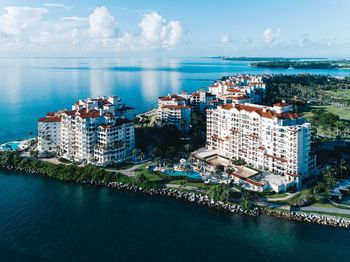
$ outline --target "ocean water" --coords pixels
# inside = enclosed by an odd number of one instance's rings
[[[0,171],[0,261],[246,261],[350,261],[350,230],[305,223],[296,223],[263,216],[257,218],[223,213],[178,200],[127,192],[120,192],[108,189],[61,183],[53,180],[17,173]]]
[[[350,230],[303,223],[295,223],[264,216],[256,218],[226,214],[178,200],[71,184],[64,184],[56,181],[15,172],[0,171],[0,261],[214,261],[350,261]],[[193,91],[208,84],[224,75],[239,73],[300,73],[304,72],[337,75],[349,75],[349,71],[343,70],[326,71],[314,70],[274,70],[250,68],[246,62],[234,62],[211,59],[153,59],[149,60],[85,58],[33,58],[29,59],[0,59],[0,102],[2,106],[0,117],[0,142],[29,137],[36,134],[36,120],[48,111],[67,108],[78,99],[93,96],[115,94],[141,112],[154,107],[158,96],[183,90]]]
[[[350,70],[297,70],[250,68],[248,62],[236,62],[217,59],[194,58],[190,59],[118,59],[96,58],[40,58],[12,59],[0,58],[0,103],[2,107],[0,119],[0,142],[29,137],[37,133],[37,119],[45,115],[47,111],[68,108],[77,100],[91,96],[108,95],[118,95],[128,104],[135,107],[138,112],[142,112],[156,106],[158,96],[185,90],[192,91],[205,87],[222,76],[237,73],[250,73],[254,74],[275,73],[293,74],[298,73],[311,73],[339,75],[350,75]]]

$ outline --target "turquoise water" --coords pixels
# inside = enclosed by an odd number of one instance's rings
[[[45,115],[47,111],[52,111],[65,108],[70,108],[73,103],[79,99],[93,96],[114,94],[119,96],[127,103],[136,108],[138,112],[153,108],[156,104],[158,96],[183,90],[193,91],[206,86],[224,75],[239,73],[251,73],[255,74],[272,73],[283,73],[287,74],[306,73],[341,75],[350,75],[350,70],[300,70],[249,68],[249,62],[224,61],[219,59],[192,58],[182,59],[128,59],[106,58],[38,58],[12,59],[0,58],[0,88],[1,92],[0,103],[2,105],[0,127],[0,143],[27,137],[37,134],[37,127],[36,122],[38,118]]]
[[[169,176],[182,176],[187,177],[192,179],[201,180],[201,174],[195,171],[183,171],[171,170],[167,170],[163,173]]]
[[[350,261],[350,230],[310,224],[289,222],[268,217],[255,218],[225,214],[184,202],[158,197],[63,183],[20,173],[0,171],[0,261],[187,261]],[[350,75],[348,70],[294,70],[250,68],[246,62],[235,62],[212,59],[115,59],[93,58],[48,58],[30,59],[0,59],[1,120],[0,125],[0,143],[33,136],[37,133],[36,120],[48,111],[69,108],[74,101],[90,96],[116,94],[140,112],[155,107],[157,96],[184,90],[193,91],[225,75],[237,73],[312,73],[342,75]]]
[[[8,142],[4,144],[3,143],[0,147],[0,149],[5,150],[16,151],[19,146],[21,142],[19,141],[11,141],[13,142]]]

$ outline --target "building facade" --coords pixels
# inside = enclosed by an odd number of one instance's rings
[[[225,100],[229,97],[233,96],[247,96],[251,98],[251,103],[260,103],[265,98],[266,94],[266,85],[264,82],[264,76],[259,76],[244,74],[240,74],[236,75],[230,76],[222,80],[214,82],[209,88],[209,92],[215,95],[220,99]]]
[[[310,123],[306,123],[301,115],[293,112],[293,107],[284,103],[279,103],[271,107],[247,103],[243,104],[227,104],[214,109],[207,110],[207,148],[219,151],[221,155],[229,159],[241,159],[245,161],[247,165],[257,169],[281,175],[286,177],[288,181],[295,181],[299,185],[301,179],[313,174],[316,168],[316,160],[310,149],[310,142],[311,128]]]
[[[190,101],[191,108],[195,111],[204,113],[208,108],[214,108],[217,106],[218,100],[216,99],[216,95],[215,95],[204,90],[200,90],[196,92],[193,92],[189,99]]]
[[[160,121],[161,125],[172,126],[176,126],[180,130],[185,131],[189,129],[191,120],[191,108],[188,104],[188,100],[181,96],[177,95],[170,95],[166,96],[158,97],[158,107],[157,116]]]
[[[54,152],[67,159],[79,162],[91,163],[99,165],[104,165],[121,162],[130,157],[135,144],[134,137],[134,108],[122,104],[120,98],[116,96],[107,97],[89,98],[85,100],[79,100],[72,106],[72,110],[64,110],[52,113],[48,113],[45,118],[40,118],[38,122],[38,145],[39,155],[44,155],[48,152]]]

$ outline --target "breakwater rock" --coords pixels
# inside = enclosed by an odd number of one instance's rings
[[[319,214],[301,212],[299,211],[289,211],[279,210],[273,209],[275,210],[266,209],[266,208],[260,210],[262,215],[266,215],[273,216],[277,218],[279,218],[292,221],[314,223],[324,225],[339,227],[350,228],[350,220],[339,217]]]
[[[76,183],[94,186],[101,186],[113,189],[129,191],[152,195],[156,195],[173,198],[190,202],[229,213],[253,216],[266,215],[287,220],[301,222],[307,222],[339,227],[350,228],[350,221],[339,217],[295,211],[282,210],[278,209],[270,209],[262,207],[256,207],[249,210],[243,209],[240,205],[218,201],[211,199],[206,195],[193,192],[185,192],[179,189],[167,188],[144,188],[134,185],[125,184],[120,182],[108,182],[97,180],[83,180],[81,181],[75,181]],[[34,175],[48,176],[47,174],[38,170],[19,167],[4,164],[6,165],[0,165],[0,168],[12,171],[19,171]]]

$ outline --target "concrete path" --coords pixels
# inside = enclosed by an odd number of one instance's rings
[[[196,190],[201,191],[201,189],[197,187],[189,186],[185,186],[174,184],[165,184],[165,187],[170,188],[178,189],[179,188],[187,190]]]
[[[345,209],[335,208],[330,208],[316,207],[310,206],[308,207],[302,207],[292,210],[299,211],[306,211],[313,212],[311,211],[320,212],[325,212],[332,213],[343,214],[350,215],[350,209]]]
[[[273,202],[276,201],[280,201],[287,200],[293,197],[300,192],[296,192],[294,193],[287,193],[288,195],[284,197],[278,198],[268,198],[267,196],[266,200],[269,201]]]
[[[134,176],[134,171],[140,167],[141,166],[147,163],[147,162],[144,163],[132,166],[131,168],[121,170],[107,169],[105,170],[113,172],[118,172],[122,174],[122,175],[129,176],[129,177]]]

